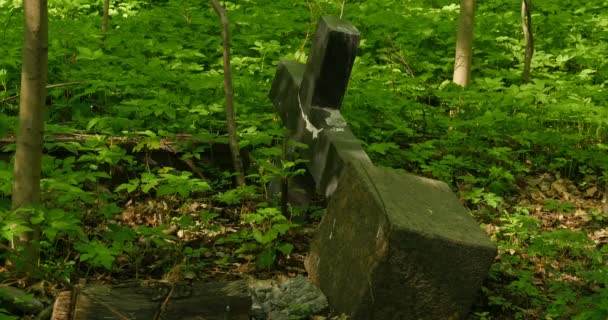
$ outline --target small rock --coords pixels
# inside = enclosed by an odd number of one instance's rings
[[[267,319],[278,320],[298,318],[308,318],[313,315],[328,309],[328,304],[327,299],[320,290],[310,282],[306,277],[300,275],[295,278],[289,279],[279,284],[274,284],[271,282],[256,282],[249,285],[253,300],[251,315],[257,320]]]

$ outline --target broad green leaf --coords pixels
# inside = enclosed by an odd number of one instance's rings
[[[259,254],[258,254],[256,262],[259,267],[263,268],[270,268],[274,263],[276,259],[276,254],[274,249],[266,249]]]
[[[292,244],[288,243],[281,243],[281,244],[276,246],[276,249],[285,255],[288,255],[293,251],[294,247]]]

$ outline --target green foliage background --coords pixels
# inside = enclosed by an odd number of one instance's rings
[[[607,227],[608,215],[599,207],[588,230],[548,229],[516,200],[529,179],[546,173],[573,181],[583,190],[592,184],[605,192],[607,182],[608,76],[608,1],[569,1],[549,0],[534,2],[533,19],[536,44],[530,84],[521,82],[524,50],[519,14],[520,2],[503,0],[477,3],[472,85],[465,90],[450,83],[459,5],[455,0],[369,0],[347,1],[344,14],[362,32],[362,42],[342,110],[358,138],[362,140],[376,164],[410,171],[445,181],[455,188],[481,224],[498,227],[492,236],[501,250],[473,316],[482,319],[605,319],[608,315],[608,245],[590,240],[589,233]],[[225,142],[221,55],[219,23],[208,3],[186,0],[112,2],[111,28],[104,48],[101,42],[101,1],[50,1],[49,84],[80,83],[48,90],[47,130],[51,132],[100,134],[99,140],[80,143],[47,142],[42,180],[48,208],[39,213],[45,232],[46,267],[69,279],[81,263],[111,270],[117,260],[136,251],[129,243],[139,238],[158,239],[167,236],[155,229],[128,230],[115,225],[108,234],[85,235],[82,227],[90,217],[113,217],[130,196],[156,197],[171,195],[185,199],[203,194],[232,205],[266,192],[257,190],[226,190],[228,174],[217,168],[212,182],[200,181],[183,172],[151,167],[128,153],[125,149],[105,143],[108,135],[135,135],[147,137],[136,148],[149,151],[160,148],[160,139],[190,132],[200,144],[181,147],[187,157],[198,158],[208,150],[207,143]],[[339,15],[338,3],[328,0],[294,1],[245,0],[226,3],[231,20],[234,79],[241,146],[255,148],[265,157],[276,156],[272,148],[283,135],[267,95],[279,59],[306,59],[304,40],[322,14]],[[272,265],[278,253],[289,254],[291,247],[280,239],[289,229],[285,217],[270,208],[261,208],[244,219],[256,229],[221,241],[245,243],[230,254],[257,253],[263,266]],[[19,93],[22,13],[20,1],[0,0],[0,101]],[[0,226],[5,239],[13,234],[14,213],[8,212],[12,171],[10,161],[0,161],[0,205],[5,212]],[[1,104],[0,135],[6,136],[15,127],[19,101],[9,100]],[[546,278],[535,270],[535,259],[573,262],[546,271],[554,275]],[[111,193],[104,187],[126,167],[135,174]],[[81,253],[78,263],[74,257],[58,259],[66,242]],[[574,210],[566,203],[548,201],[544,210],[566,212]],[[200,256],[207,249],[186,247],[179,255],[190,260]],[[145,250],[164,245],[152,239],[145,244]],[[256,179],[263,180],[267,165],[260,165]],[[58,151],[70,154],[65,158],[50,155]],[[229,257],[215,261],[225,264]]]

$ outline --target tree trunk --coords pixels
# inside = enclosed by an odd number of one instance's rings
[[[12,208],[19,211],[20,216],[33,231],[22,232],[12,240],[15,248],[23,247],[24,271],[32,276],[38,260],[40,231],[39,225],[31,223],[32,209],[40,204],[40,184],[46,92],[48,52],[48,33],[47,0],[24,0],[24,43],[20,101],[19,124],[15,157],[12,197]]]
[[[104,0],[103,12],[102,25],[102,45],[105,49],[105,45],[108,27],[109,21],[109,12],[110,0]]]
[[[222,28],[223,50],[224,80],[224,87],[226,102],[226,106],[227,126],[229,138],[229,143],[234,167],[236,174],[236,179],[237,185],[241,186],[245,185],[244,172],[243,166],[240,154],[238,139],[236,129],[236,125],[234,107],[234,101],[232,81],[232,76],[230,60],[230,45],[229,22],[225,9],[219,4],[218,0],[211,0],[213,8],[220,19]]]
[[[531,16],[532,4],[532,0],[522,0],[521,13],[522,27],[524,35],[525,43],[525,55],[523,77],[523,81],[527,83],[530,79],[531,65],[531,61],[533,56],[534,50],[534,43],[532,31],[532,23]]]
[[[453,82],[461,86],[465,87],[470,83],[472,56],[473,30],[475,0],[461,0],[460,9],[460,17],[457,35],[456,50],[454,71],[453,78]]]

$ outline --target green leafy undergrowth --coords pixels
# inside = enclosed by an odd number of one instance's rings
[[[43,168],[43,207],[36,209],[36,222],[43,226],[43,267],[65,278],[107,270],[118,276],[161,275],[179,264],[185,270],[207,267],[223,270],[254,262],[259,268],[287,262],[299,243],[286,241],[298,230],[291,212],[280,212],[277,200],[269,190],[274,179],[288,180],[299,174],[299,161],[285,157],[280,145],[284,134],[267,98],[277,62],[282,58],[304,60],[318,16],[341,13],[336,1],[316,0],[305,2],[262,0],[226,3],[231,20],[234,85],[241,145],[253,151],[247,187],[231,189],[231,171],[209,160],[217,154],[211,145],[226,142],[219,21],[207,2],[167,1],[128,1],[112,3],[110,31],[103,47],[100,32],[101,1],[50,1],[49,84],[58,85],[48,89],[47,136],[91,134],[101,137],[80,142],[48,141]],[[362,40],[342,109],[352,129],[375,163],[429,176],[449,183],[498,244],[500,253],[475,314],[484,319],[533,318],[601,319],[606,309],[606,237],[601,233],[606,227],[604,203],[607,182],[606,141],[608,19],[605,1],[545,1],[533,9],[535,47],[530,84],[521,80],[524,49],[518,1],[495,1],[477,4],[472,85],[465,90],[451,83],[459,1],[372,0],[345,2],[344,15],[361,31]],[[19,1],[0,0],[0,40],[0,136],[15,132],[20,77],[22,11]],[[21,224],[10,209],[12,166],[0,160],[0,208],[3,213],[2,232],[7,240]],[[181,155],[166,163],[155,156],[170,149]],[[190,143],[166,144],[167,139],[179,140],[189,133]],[[112,142],[110,135],[125,141],[140,139],[128,146]],[[14,151],[10,143],[3,151]]]
[[[532,318],[555,319],[603,319],[608,315],[605,297],[608,292],[607,272],[608,246],[605,222],[608,217],[602,203],[603,196],[592,177],[588,177],[587,182],[576,185],[573,181],[555,176],[546,174],[538,177],[528,177],[525,189],[516,197],[502,199],[496,206],[480,201],[474,204],[473,212],[481,220],[487,221],[484,227],[498,246],[499,254],[483,289],[485,312],[477,311],[478,317],[483,319],[495,314],[497,319],[521,319]],[[519,201],[516,205],[508,204],[512,201]],[[485,199],[483,193],[478,199]],[[476,310],[482,309],[481,304]]]
[[[49,142],[44,147],[50,152],[43,158],[42,205],[29,212],[30,222],[42,230],[40,245],[43,260],[39,267],[42,276],[70,283],[74,278],[105,274],[118,278],[160,277],[171,273],[173,278],[209,276],[215,268],[232,270],[255,259],[255,266],[245,271],[271,270],[281,265],[302,263],[289,258],[295,247],[290,240],[299,228],[267,201],[271,199],[266,186],[272,177],[292,176],[292,165],[301,161],[283,162],[285,173],[264,170],[272,167],[253,167],[259,174],[250,176],[249,186],[231,189],[231,173],[205,169],[204,151],[196,152],[194,148],[183,154],[167,152],[163,156],[178,164],[186,161],[203,169],[196,174],[169,167],[159,167],[152,153],[159,151],[160,143],[149,134],[139,138],[130,150],[115,142],[112,137],[90,137],[80,142]],[[0,161],[2,172],[1,189],[0,235],[4,241],[9,241],[20,232],[30,230],[19,211],[10,210],[12,175],[12,164]],[[3,258],[19,261],[21,254],[19,250],[7,253]],[[274,138],[257,140],[251,132],[248,137],[253,145],[265,142],[272,142]],[[4,151],[11,150],[14,146],[8,145]],[[274,159],[279,162],[280,153]]]
[[[514,214],[504,214],[502,224],[494,235],[499,247],[499,257],[490,274],[490,284],[484,290],[488,305],[497,314],[501,314],[506,318],[583,319],[605,319],[608,315],[608,306],[606,298],[608,294],[608,272],[606,261],[608,257],[608,245],[593,242],[585,232],[562,229],[540,231],[540,220],[523,212]]]

